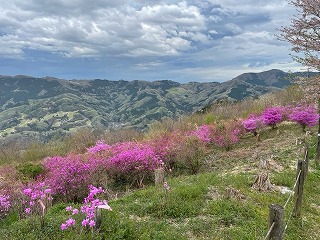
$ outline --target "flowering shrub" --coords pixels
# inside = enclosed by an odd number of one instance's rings
[[[161,159],[150,145],[145,143],[125,142],[123,143],[119,143],[112,146],[112,155],[107,161],[107,170],[110,177],[117,181],[124,181],[133,184],[134,182],[138,184],[139,188],[142,184],[144,179],[150,176],[150,175],[154,170],[163,165],[163,163]]]
[[[226,150],[230,150],[231,146],[239,142],[241,135],[243,131],[241,122],[229,122],[216,127],[215,128],[212,133],[212,138],[214,143],[220,147],[222,147],[226,149]]]
[[[83,219],[81,223],[82,227],[87,228],[92,228],[96,226],[95,216],[95,212],[96,208],[101,207],[110,211],[112,211],[111,207],[110,207],[105,199],[101,201],[98,197],[99,194],[105,193],[105,190],[101,187],[97,188],[91,185],[89,185],[89,189],[90,191],[88,195],[84,200],[83,204],[80,209],[83,217]],[[67,222],[61,224],[60,228],[62,229],[60,230],[65,230],[71,227],[76,225],[76,220],[72,217],[71,217],[65,221]],[[66,206],[66,211],[71,212],[72,216],[76,215],[80,213],[78,209],[74,208],[71,207],[73,206],[68,206],[67,208]]]
[[[202,165],[202,158],[206,150],[207,144],[212,137],[207,135],[209,135],[209,126],[203,125],[206,127],[200,127],[193,131],[181,132],[183,131],[175,131],[170,134],[166,134],[163,136],[153,140],[148,143],[151,145],[156,153],[163,161],[165,168],[171,172],[186,172],[194,174],[197,173]],[[210,136],[211,134],[211,128],[210,130]]]
[[[10,199],[10,196],[6,195],[4,195],[0,194],[0,219],[2,219],[6,217],[10,209],[11,205],[11,203],[9,199]]]
[[[319,115],[317,112],[316,108],[310,105],[306,105],[308,106],[298,106],[292,109],[292,111],[288,118],[292,121],[293,121],[302,126],[303,131],[305,131],[305,127],[307,126],[309,127],[317,125],[319,119]]]
[[[250,115],[248,118],[242,121],[242,124],[246,131],[251,132],[255,135],[257,135],[257,130],[263,127],[264,125],[264,124],[263,120],[261,116]]]
[[[187,135],[191,136],[195,136],[200,141],[204,143],[210,143],[212,139],[211,138],[211,130],[209,126],[210,125],[203,125],[199,127],[196,130],[192,131]]]
[[[284,119],[283,115],[284,109],[285,111],[284,107],[272,107],[265,109],[263,113],[262,112],[262,117],[263,121],[266,125],[270,126],[273,128],[275,128],[277,123],[278,124],[281,123]]]
[[[111,149],[111,146],[107,144],[100,140],[101,141],[97,141],[95,146],[93,146],[89,148],[87,148],[87,151],[90,153],[94,154],[102,151],[106,151]]]
[[[52,200],[51,193],[52,192],[50,188],[48,188],[44,182],[38,182],[40,183],[35,182],[28,187],[23,189],[22,192],[23,193],[25,197],[22,203],[23,203],[24,207],[24,213],[27,215],[31,214],[35,214],[43,216],[44,214],[51,205]]]
[[[79,156],[81,155],[68,155],[70,156],[64,157],[57,156],[45,159],[43,164],[46,172],[45,176],[45,180],[48,185],[51,186],[53,194],[62,195],[66,201],[78,201],[85,196],[86,186],[90,184],[90,164]]]

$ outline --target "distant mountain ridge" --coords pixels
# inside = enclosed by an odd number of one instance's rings
[[[275,69],[260,73],[246,73],[224,83],[214,82],[198,83],[200,82],[180,83],[169,80],[164,80],[151,82],[139,80],[131,81],[114,81],[97,79],[93,80],[64,80],[51,77],[37,78],[26,76],[0,76],[0,135],[4,138],[34,138],[41,141],[67,133],[80,127],[87,126],[104,129],[131,126],[138,128],[145,128],[149,123],[168,117],[173,118],[197,111],[214,102],[222,99],[239,100],[249,97],[256,97],[269,92],[281,89],[291,84],[289,74],[279,70]],[[296,73],[296,75],[304,75],[307,73]]]

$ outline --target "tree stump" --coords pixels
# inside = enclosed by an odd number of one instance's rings
[[[239,189],[238,191],[237,189],[231,187],[227,187],[225,190],[225,197],[226,199],[230,199],[243,200],[247,198],[247,196],[241,193]]]
[[[164,182],[165,172],[163,168],[159,168],[155,170],[155,185],[163,185]]]
[[[257,176],[256,177],[253,184],[252,183],[252,188],[259,191],[267,191],[272,190],[272,186],[270,182],[269,175],[267,172],[263,172]]]
[[[259,168],[264,169],[269,169],[270,167],[270,161],[268,159],[264,160],[266,159],[261,159],[260,161]]]
[[[261,141],[260,134],[258,133],[255,135],[256,139],[256,143],[262,142]]]

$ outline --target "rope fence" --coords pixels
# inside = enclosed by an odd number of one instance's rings
[[[300,170],[295,182],[294,186],[290,192],[290,194],[285,204],[284,205],[284,209],[285,209],[290,200],[293,195],[293,193],[296,187],[298,182],[299,182],[299,179],[301,174],[301,170]]]
[[[263,239],[266,240],[267,240],[270,235],[271,231],[272,231],[274,226],[275,226],[275,222],[273,222],[270,228],[269,229],[269,230],[265,238]]]
[[[269,228],[264,240],[281,240],[283,237],[287,229],[289,224],[292,217],[300,217],[301,213],[302,200],[304,184],[305,179],[307,175],[309,162],[309,146],[307,143],[306,145],[304,157],[304,160],[299,160],[297,164],[297,173],[294,185],[283,207],[277,204],[271,204],[269,207]],[[283,228],[284,216],[284,212],[290,201],[293,195],[294,206],[292,211],[284,227]]]

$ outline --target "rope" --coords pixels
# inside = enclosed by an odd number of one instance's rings
[[[293,214],[293,211],[292,211],[287,221],[282,233],[284,234],[282,235],[284,235],[290,221]]]
[[[294,192],[294,190],[296,187],[299,180],[301,174],[301,170],[300,170],[295,182],[293,189],[290,191],[292,191],[289,196],[287,200],[284,205],[284,209],[285,209],[287,205],[293,194],[292,192]]]
[[[265,238],[263,239],[266,240],[268,238],[275,224],[275,222],[273,222],[270,228],[269,229],[269,230]]]

